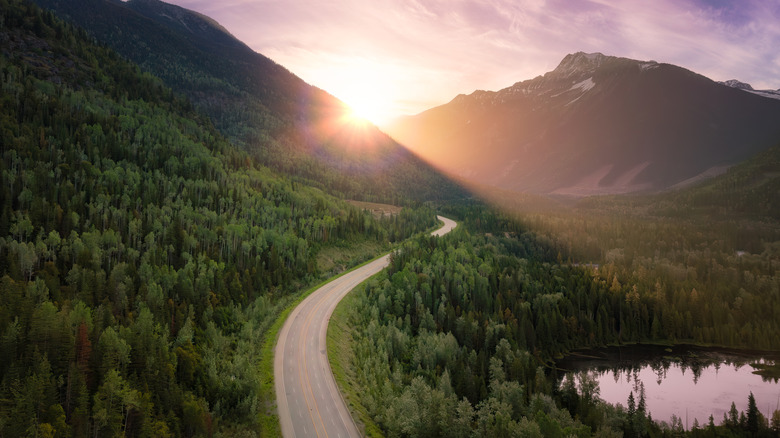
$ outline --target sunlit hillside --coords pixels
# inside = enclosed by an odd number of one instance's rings
[[[186,95],[196,107],[210,117],[218,130],[232,142],[266,165],[307,184],[317,186],[340,197],[383,202],[417,202],[460,198],[465,194],[460,188],[369,123],[355,119],[350,108],[323,90],[306,83],[283,66],[249,48],[212,19],[181,7],[158,1],[66,0],[37,0],[38,4],[56,11],[86,29],[90,34],[161,79],[175,91]]]

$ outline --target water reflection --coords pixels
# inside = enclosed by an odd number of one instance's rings
[[[780,408],[780,386],[777,373],[771,374],[771,368],[780,362],[780,355],[776,354],[705,348],[689,346],[663,347],[633,346],[628,348],[614,348],[584,352],[570,356],[557,363],[562,375],[568,370],[574,372],[588,371],[599,384],[600,397],[608,402],[626,405],[630,394],[637,398],[644,391],[648,411],[654,419],[669,423],[678,421],[688,429],[696,420],[700,424],[706,424],[712,414],[716,424],[722,422],[733,401],[740,411],[746,410],[749,393],[753,391],[759,410],[769,419],[774,411]]]

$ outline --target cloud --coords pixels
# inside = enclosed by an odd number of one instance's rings
[[[348,0],[324,2],[311,0],[171,0],[177,4],[210,15],[255,50],[275,60],[309,82],[339,96],[345,77],[354,77],[353,71],[363,72],[362,81],[376,80],[372,86],[391,89],[393,112],[414,113],[451,100],[455,95],[479,89],[498,89],[549,71],[568,53],[586,51],[676,64],[718,80],[736,78],[753,84],[757,88],[778,88],[780,79],[780,3],[757,0],[656,0],[652,1],[568,0]]]

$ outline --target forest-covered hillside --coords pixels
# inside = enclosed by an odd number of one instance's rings
[[[688,188],[653,195],[593,197],[575,203],[493,192],[489,197],[494,207],[451,205],[443,209],[462,224],[457,231],[441,239],[421,238],[399,249],[386,276],[369,283],[336,312],[351,338],[344,367],[370,434],[393,436],[776,436],[780,431],[780,410],[767,419],[758,413],[747,389],[739,398],[749,400],[747,414],[732,408],[726,416],[683,432],[682,423],[664,424],[652,421],[639,394],[616,407],[601,401],[595,380],[585,373],[563,378],[554,369],[555,358],[579,348],[636,343],[695,344],[780,351],[780,218],[777,213],[778,148],[771,148],[716,178]]]
[[[0,0],[0,268],[0,436],[228,436],[260,431],[260,419],[271,407],[260,397],[260,347],[268,327],[299,290],[322,277],[317,254],[357,244],[368,249],[355,257],[365,258],[389,244],[435,224],[434,212],[424,208],[380,218],[260,166],[252,156],[233,147],[191,104],[151,76],[75,28],[24,0]],[[339,266],[360,261],[341,258]]]
[[[39,5],[53,10],[85,29],[96,38],[163,80],[169,87],[189,97],[198,110],[211,117],[220,132],[269,167],[343,198],[406,204],[433,200],[447,201],[468,196],[461,188],[369,123],[356,123],[348,117],[350,111],[345,104],[321,89],[306,83],[282,66],[252,50],[211,19],[195,12],[157,0],[35,0]]]
[[[703,229],[684,224],[644,222],[630,233],[622,225],[611,230],[614,240],[602,243],[621,246],[591,264],[572,264],[566,240],[581,231],[588,218],[568,219],[567,226],[580,226],[568,235],[555,222],[554,232],[544,235],[540,218],[531,227],[482,207],[459,208],[460,228],[445,238],[420,238],[395,252],[387,274],[368,283],[347,305],[345,316],[351,335],[348,369],[356,399],[370,420],[367,430],[391,436],[538,436],[683,436],[682,423],[665,424],[653,422],[645,408],[641,394],[617,407],[601,401],[595,379],[586,373],[564,378],[560,386],[553,359],[578,348],[634,343],[688,343],[780,350],[780,279],[777,275],[776,256],[770,247],[763,254],[741,256],[723,254],[723,242],[707,245]],[[772,436],[780,430],[780,411],[772,422],[757,412],[754,402],[746,417],[736,412],[725,420],[716,417],[712,424],[689,432],[689,436]],[[655,246],[655,263],[648,262],[642,254]],[[604,238],[610,231],[592,227],[601,233],[589,237]],[[676,233],[692,233],[695,243]],[[625,219],[634,228],[639,223]],[[739,397],[750,398],[748,390]]]
[[[780,251],[780,217],[777,212],[777,189],[780,172],[778,148],[774,147],[731,169],[721,176],[688,188],[652,195],[590,197],[577,202],[555,206],[505,194],[492,200],[505,214],[556,248],[560,260],[593,267],[596,275],[603,281],[611,283],[616,279],[623,285],[636,286],[639,294],[667,304],[658,323],[679,327],[668,338],[725,345],[780,350],[777,334],[780,309],[768,309],[780,296],[780,278],[778,274]]]

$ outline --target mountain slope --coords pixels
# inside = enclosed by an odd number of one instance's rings
[[[433,212],[425,208],[381,218],[261,167],[245,152],[234,147],[188,102],[110,49],[94,44],[83,30],[76,30],[24,0],[0,0],[0,436],[274,436],[273,431],[260,429],[273,404],[260,394],[262,341],[269,327],[299,290],[322,277],[316,260],[323,251],[362,243],[374,250],[435,225]]]
[[[579,196],[592,194],[664,189],[715,167],[737,163],[774,144],[780,136],[780,102],[721,85],[695,73],[673,65],[639,61],[596,54],[576,53],[565,57],[555,70],[496,92],[476,91],[470,95],[459,95],[449,103],[398,121],[387,130],[392,136],[422,155],[467,178],[508,189]]]
[[[344,197],[385,201],[409,200],[418,201],[447,199],[464,195],[459,188],[370,124],[350,120],[347,106],[324,91],[309,85],[273,61],[253,51],[212,20],[192,11],[155,0],[37,0],[38,4],[51,9],[86,29],[96,37],[165,81],[167,85],[189,97],[197,107],[212,118],[217,128],[234,143],[242,146],[269,166]]]
[[[777,195],[780,191],[780,143],[772,147],[759,153],[745,161],[728,169],[725,173],[691,186],[648,196],[614,197],[596,197],[579,201],[579,206],[606,211],[610,209],[617,211],[633,210],[647,212],[652,215],[682,218],[698,218],[712,222],[720,220],[738,223],[749,220],[754,222],[748,226],[740,227],[743,234],[757,234],[767,241],[773,241],[780,238],[780,230],[776,224],[780,219],[780,200]],[[755,223],[767,223],[765,227],[758,227]]]

